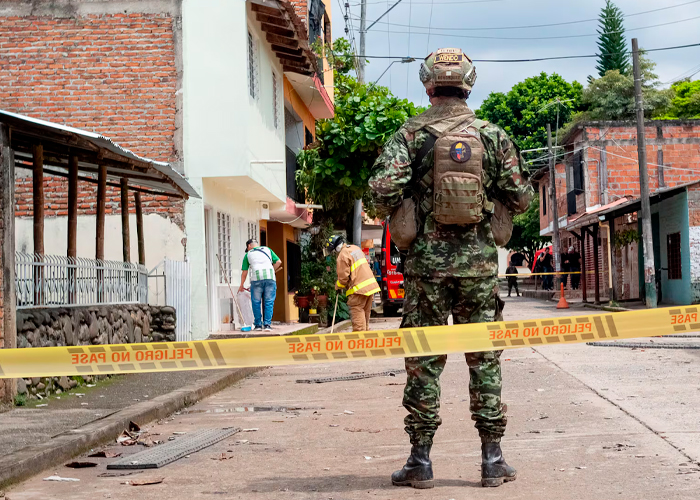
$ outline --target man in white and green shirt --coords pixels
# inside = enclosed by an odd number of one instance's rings
[[[254,317],[254,331],[271,331],[271,325],[277,286],[275,277],[275,273],[282,267],[282,263],[278,256],[268,247],[260,246],[256,240],[252,239],[246,242],[246,254],[243,260],[241,281],[239,292],[243,292],[246,279],[250,277],[251,299]]]

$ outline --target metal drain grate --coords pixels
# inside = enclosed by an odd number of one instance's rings
[[[306,379],[300,379],[296,380],[296,383],[306,383],[310,384],[315,383],[323,383],[339,381],[346,381],[357,380],[376,377],[391,376],[396,376],[405,373],[405,369],[398,369],[396,370],[391,370],[375,373],[361,373],[344,376]]]
[[[185,456],[210,446],[239,432],[241,428],[226,428],[222,429],[210,429],[198,431],[170,442],[160,445],[121,459],[111,464],[107,465],[107,469],[145,469],[158,468],[175,461]]]

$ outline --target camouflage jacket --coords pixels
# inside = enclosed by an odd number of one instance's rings
[[[420,227],[419,234],[409,250],[403,273],[408,276],[438,277],[459,277],[463,278],[496,276],[498,268],[498,256],[491,229],[490,216],[485,217],[481,223],[470,226],[446,226],[435,224],[430,213],[419,221]],[[385,145],[375,164],[369,183],[373,193],[378,214],[382,218],[390,215],[401,204],[405,188],[411,188],[412,169],[411,165],[422,145],[434,129],[435,124],[464,119],[464,113],[472,113],[464,101],[452,97],[445,102],[431,107],[422,114],[407,121]],[[479,130],[485,149],[483,167],[491,198],[496,199],[505,205],[512,214],[523,213],[527,208],[534,193],[521,166],[521,159],[516,147],[500,127],[484,122]],[[431,150],[423,159],[423,169],[433,164],[433,155]],[[419,202],[426,197],[433,196],[432,189],[428,189],[420,197]]]

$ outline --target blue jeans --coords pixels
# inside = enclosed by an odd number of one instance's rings
[[[271,326],[274,304],[276,296],[277,285],[275,280],[266,279],[266,280],[251,281],[251,299],[254,317],[254,327],[266,326],[265,327]],[[262,319],[261,316],[261,307],[262,309]]]

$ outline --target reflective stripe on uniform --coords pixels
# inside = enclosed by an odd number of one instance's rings
[[[346,286],[341,283],[340,283],[339,279],[336,284],[339,288],[346,288]]]
[[[380,290],[377,284],[376,278],[370,278],[354,286],[348,290],[346,294],[347,296],[351,295],[364,288],[374,283],[375,287],[367,292],[366,295],[374,294],[380,291]]]
[[[357,268],[363,264],[367,264],[367,261],[364,257],[356,261],[351,265],[350,270],[352,272],[356,270]]]

